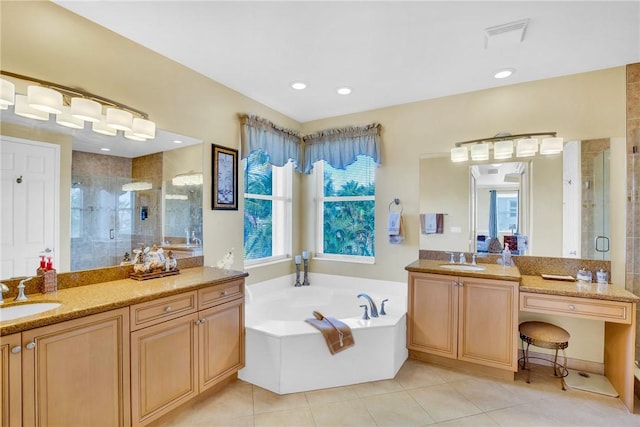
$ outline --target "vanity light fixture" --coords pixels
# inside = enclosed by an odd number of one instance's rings
[[[455,163],[459,162],[463,162],[468,160],[468,151],[466,147],[457,147],[452,149],[451,150],[451,161]]]
[[[123,134],[124,137],[131,140],[140,142],[145,141],[146,141],[146,138],[140,137],[135,134],[131,131],[124,131]]]
[[[61,93],[47,87],[34,85],[29,85],[27,88],[27,100],[30,107],[42,111],[53,114],[58,114],[62,113],[63,98]]]
[[[123,136],[138,141],[155,138],[156,124],[149,119],[147,114],[118,102],[82,90],[3,70],[0,70],[0,74],[9,77],[34,83],[27,86],[27,95],[15,95],[15,83],[4,79],[0,79],[0,109],[6,109],[15,103],[15,114],[30,118],[41,120],[49,120],[49,114],[55,114],[63,117],[56,117],[56,122],[61,125],[74,128],[84,128],[84,121],[93,122],[92,129],[97,132],[105,135],[116,136],[118,130],[130,133]]]
[[[557,137],[551,138],[543,138],[540,145],[540,154],[547,155],[551,155],[559,153],[563,151],[563,138]]]
[[[503,140],[495,142],[493,147],[494,153],[494,159],[500,160],[505,159],[511,158],[513,155],[513,140]]]
[[[166,194],[165,197],[166,200],[188,200],[188,196],[187,195],[173,194]]]
[[[122,187],[122,191],[139,191],[150,190],[153,188],[152,183],[148,182],[130,182],[132,183],[123,184]]]
[[[520,139],[516,141],[516,157],[529,157],[533,156],[537,153],[538,149],[538,138],[523,138],[525,139]]]
[[[14,113],[20,116],[33,119],[45,121],[49,120],[49,113],[44,111],[33,108],[28,104],[27,96],[25,95],[17,94],[15,98],[15,108]]]
[[[489,143],[479,143],[471,146],[470,151],[471,155],[471,159],[475,161],[483,161],[489,159]]]
[[[516,142],[516,155],[519,157],[525,157],[534,156],[538,151],[538,139],[531,137],[538,136],[546,136],[540,146],[540,153],[545,155],[558,153],[562,151],[563,143],[563,139],[556,136],[556,132],[538,132],[522,134],[512,135],[508,133],[500,133],[492,137],[460,142],[455,143],[455,148],[451,149],[451,162],[462,162],[468,160],[468,152],[471,151],[471,159],[475,161],[483,161],[489,159],[489,151],[493,144],[493,158],[497,160],[504,160],[512,157],[514,149],[514,139]],[[467,149],[466,145],[471,145],[470,150]]]
[[[11,105],[14,105],[15,101],[15,85],[11,82],[4,79],[0,79],[0,106],[7,107]]]
[[[203,185],[203,173],[198,173],[191,171],[192,172],[176,175],[172,180],[172,184],[175,186],[182,186],[199,185]]]

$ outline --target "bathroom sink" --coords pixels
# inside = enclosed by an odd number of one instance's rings
[[[21,304],[9,306],[0,306],[0,321],[6,321],[37,314],[57,308],[62,304],[55,302],[34,302],[32,303]]]
[[[441,268],[460,271],[482,271],[486,269],[485,267],[477,265],[459,264],[446,264],[438,266]]]

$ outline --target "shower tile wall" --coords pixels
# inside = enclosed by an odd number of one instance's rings
[[[627,214],[626,275],[626,288],[636,294],[640,296],[640,63],[627,65],[627,104],[626,108],[627,124],[627,206],[626,210]],[[636,332],[636,360],[640,355],[640,327]]]
[[[581,165],[582,189],[582,225],[581,223],[582,235],[581,240],[582,244],[581,253],[584,258],[592,259],[609,259],[608,253],[604,258],[602,258],[602,253],[597,253],[595,246],[595,237],[601,234],[608,235],[608,229],[607,233],[603,233],[603,207],[609,205],[608,200],[602,200],[603,196],[602,188],[608,188],[608,183],[605,185],[597,185],[598,174],[593,160],[610,147],[610,139],[604,139],[586,140],[581,142]],[[602,167],[600,167],[600,175],[602,171]],[[602,166],[602,160],[599,165]]]
[[[140,181],[151,182],[153,187],[151,190],[137,192],[135,202],[134,229],[132,237],[132,243],[134,247],[138,247],[143,244],[147,246],[161,243],[163,239],[162,226],[162,191],[163,153],[157,153],[139,157],[132,159],[131,168],[131,176],[134,181]],[[146,207],[146,215],[142,215],[143,207]]]
[[[122,191],[122,185],[131,181],[131,159],[120,157],[73,151],[72,155],[71,258],[71,271],[115,265],[119,263],[125,251],[131,252],[130,225],[126,231],[126,224],[120,224],[122,217],[126,218],[126,212],[121,216],[117,207],[132,203],[133,195]]]

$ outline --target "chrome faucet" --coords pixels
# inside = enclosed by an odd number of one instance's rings
[[[18,289],[18,294],[15,298],[14,301],[27,301],[28,299],[24,292],[25,287],[24,283],[32,279],[33,279],[33,277],[29,277],[25,279],[24,279],[19,282]]]
[[[379,317],[377,307],[375,303],[371,298],[370,296],[365,293],[361,293],[357,295],[358,298],[363,297],[369,302],[370,307],[371,317]]]
[[[197,244],[195,245],[197,246],[201,246],[202,244],[201,239],[197,238],[195,234],[195,230],[193,230],[191,236],[191,243]]]
[[[0,295],[6,292],[9,292],[10,289],[9,288],[6,284],[2,283],[0,283]],[[1,305],[3,301],[3,297],[0,297],[0,303]]]
[[[452,252],[444,252],[449,255],[450,255],[450,258],[449,263],[451,264],[455,264],[455,260],[454,258],[455,254]]]
[[[466,258],[464,253],[462,251],[459,256],[459,263],[461,264],[465,264],[466,262]]]

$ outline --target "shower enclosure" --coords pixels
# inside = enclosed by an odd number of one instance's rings
[[[582,161],[582,202],[583,210],[582,221],[582,258],[610,260],[610,205],[609,201],[610,191],[610,158],[609,139],[589,141],[593,144],[583,144]]]

